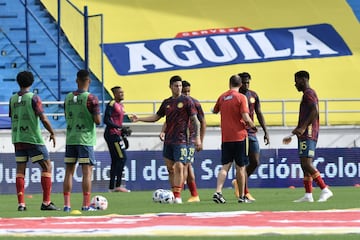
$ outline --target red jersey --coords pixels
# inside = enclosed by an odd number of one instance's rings
[[[230,142],[243,141],[247,136],[246,124],[242,117],[242,113],[249,113],[248,105],[247,101],[246,96],[242,94],[235,90],[230,89],[221,95],[218,99],[214,107],[214,113],[220,112],[221,116],[221,122],[222,142]]]
[[[313,89],[309,88],[303,92],[303,96],[300,104],[300,108],[298,122],[298,126],[302,125],[303,122],[305,122],[309,115],[312,108],[312,107],[317,106],[318,108],[318,98],[316,93]],[[319,130],[319,115],[317,115],[317,116],[313,121],[306,129],[304,133],[300,136],[299,137],[300,140],[304,140],[309,139],[316,141],[318,140]]]

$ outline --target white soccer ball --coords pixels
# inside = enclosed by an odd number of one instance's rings
[[[156,202],[160,202],[160,196],[162,193],[162,192],[166,191],[163,189],[158,189],[154,191],[152,197],[153,201]]]
[[[91,199],[91,201],[90,206],[98,210],[106,210],[108,206],[108,202],[106,198],[102,196],[98,195],[97,195],[95,196]]]
[[[163,203],[170,204],[174,203],[175,199],[173,192],[169,190],[167,190],[163,191],[160,195],[160,203]]]

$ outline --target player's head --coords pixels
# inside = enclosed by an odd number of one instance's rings
[[[27,71],[23,71],[18,73],[16,79],[18,84],[21,88],[25,88],[29,87],[33,84],[34,80],[34,76],[33,76],[32,72]]]
[[[188,81],[184,80],[182,82],[182,94],[186,96],[190,96],[190,91],[191,85]]]
[[[171,88],[171,85],[176,82],[180,82],[178,81],[182,82],[182,78],[180,76],[176,75],[174,77],[173,75],[170,79],[169,84]]]
[[[81,81],[82,82],[88,81],[89,80],[90,82],[90,74],[88,70],[82,69],[78,71],[77,74],[77,80]]]
[[[245,93],[246,93],[249,88],[251,77],[251,75],[247,72],[243,72],[238,74],[240,76],[242,83],[242,85],[240,89],[239,90],[240,92]]]
[[[181,95],[182,93],[182,79],[181,77],[176,75],[177,76],[172,76],[170,79],[170,88],[172,92],[173,97],[176,97]]]
[[[115,86],[111,88],[111,90],[114,96],[115,101],[120,101],[124,100],[124,92],[120,86]]]
[[[302,70],[295,73],[295,87],[296,87],[298,91],[303,91],[307,88],[309,87],[309,82],[310,76],[308,72],[303,70]]]
[[[87,88],[90,84],[91,80],[90,78],[90,74],[88,70],[82,69],[77,72],[77,77],[76,81],[80,89],[81,88]]]
[[[229,80],[230,89],[231,88],[241,87],[242,84],[240,76],[237,73],[236,75],[232,75]]]

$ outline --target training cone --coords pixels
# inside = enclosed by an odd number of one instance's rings
[[[73,210],[69,213],[74,215],[78,215],[82,214],[80,210]]]

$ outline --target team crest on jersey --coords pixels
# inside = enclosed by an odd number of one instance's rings
[[[251,102],[249,103],[253,103],[251,104],[255,103],[255,98],[253,97],[251,97],[249,101]]]
[[[183,108],[184,104],[181,102],[180,101],[177,105],[178,108]]]

